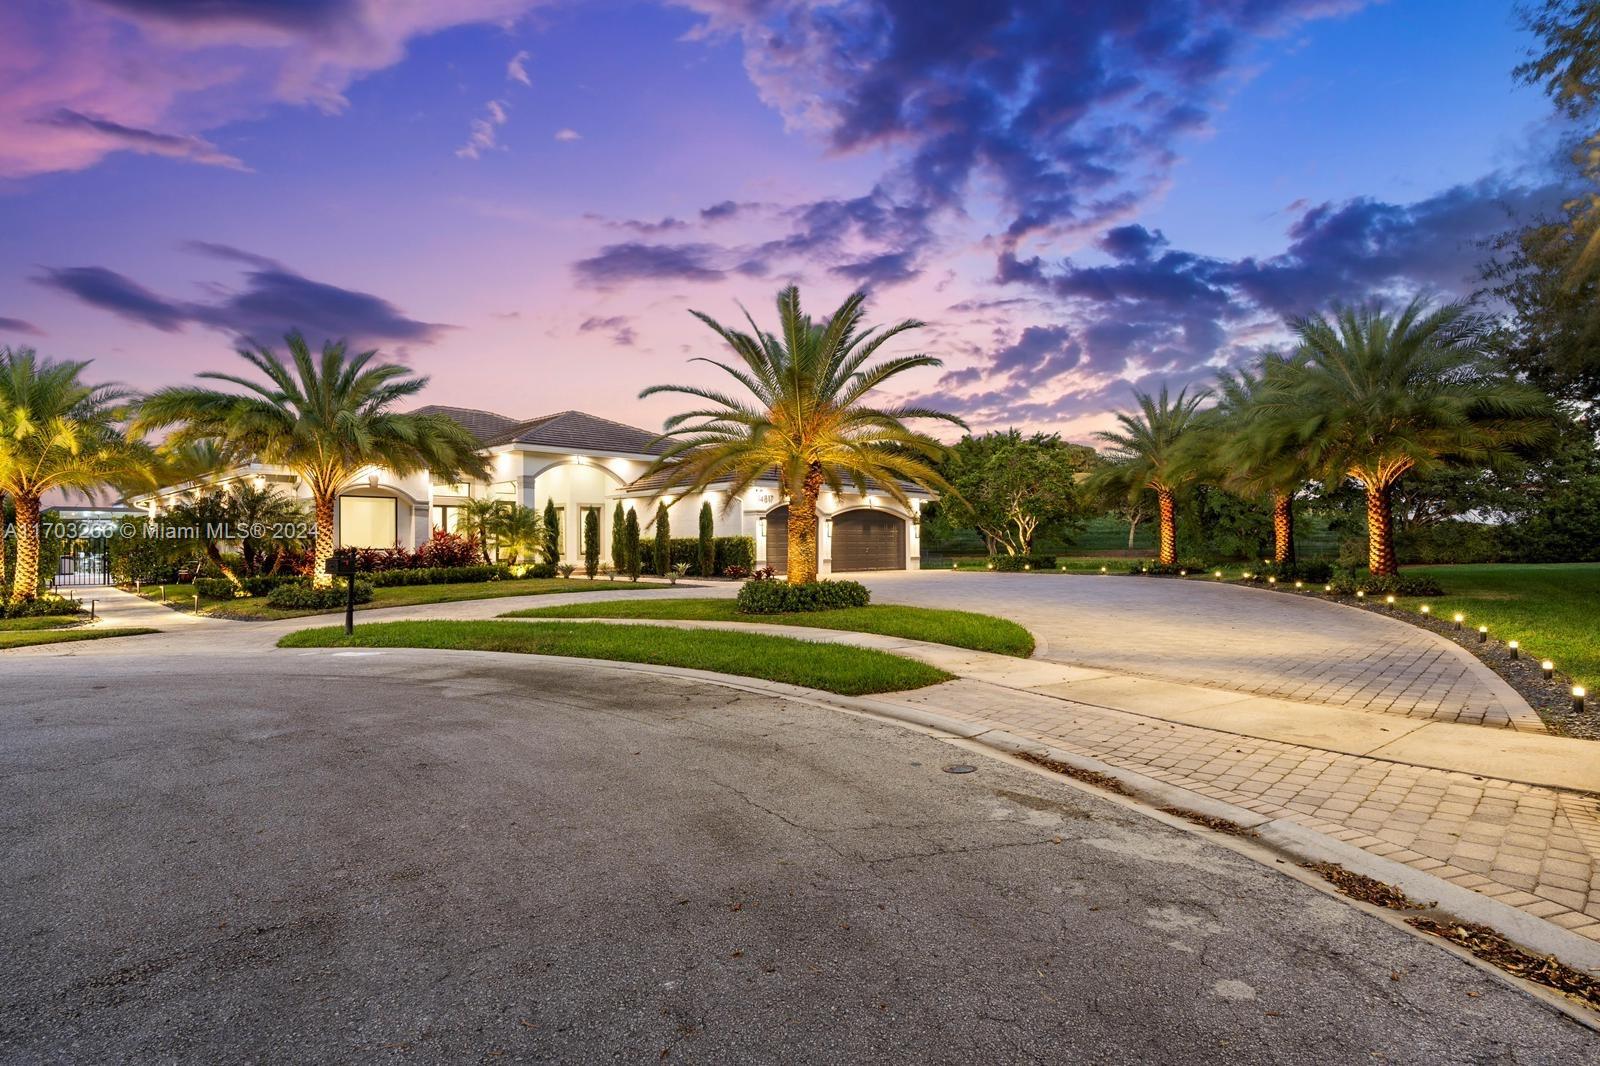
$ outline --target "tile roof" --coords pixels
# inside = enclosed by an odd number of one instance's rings
[[[658,492],[668,488],[670,480],[670,471],[661,471],[637,479],[625,487],[624,492]],[[910,497],[932,497],[931,492],[910,482],[900,481],[900,487]],[[775,473],[758,479],[753,486],[765,488],[777,488],[778,480]],[[888,493],[883,483],[875,479],[868,479],[866,491]],[[726,489],[731,483],[731,478],[719,478],[707,487],[711,489]],[[847,493],[855,491],[849,480],[845,479],[843,485]]]
[[[526,420],[513,419],[487,411],[432,405],[417,409],[419,413],[444,414],[456,420],[486,447],[515,443],[579,451],[595,451],[650,455],[659,451],[660,446],[653,444],[656,433],[582,412],[570,410]]]

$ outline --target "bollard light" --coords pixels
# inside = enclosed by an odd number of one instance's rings
[[[1422,604],[1420,607],[1420,612],[1425,616],[1431,615],[1431,607],[1427,604]]]
[[[1581,686],[1574,686],[1572,690],[1572,708],[1574,713],[1580,714],[1585,711],[1585,689]]]
[[[1463,628],[1464,614],[1458,612],[1453,615],[1454,629],[1458,631]]]
[[[991,562],[987,564],[987,569],[992,571],[995,568],[994,563]]]
[[[959,570],[959,562],[952,561],[951,569],[954,571]]]
[[[1478,629],[1478,643],[1486,643],[1488,635],[1488,627],[1485,625],[1480,625]]]
[[[1108,567],[1102,566],[1099,571],[1103,574],[1108,574]]]
[[[160,602],[164,605],[166,602],[166,595],[165,586],[163,583],[160,587]]]
[[[1358,589],[1355,594],[1358,599],[1365,599],[1365,591]]]
[[[1181,577],[1187,577],[1187,569],[1180,569],[1179,573]]]
[[[1295,589],[1303,589],[1303,581],[1295,581]]]
[[[1395,595],[1387,595],[1385,599],[1386,604],[1391,606],[1395,604],[1396,600]]]
[[[1332,588],[1331,584],[1324,585],[1324,590],[1327,594],[1332,592]]]
[[[1518,640],[1512,640],[1508,642],[1508,650],[1510,658],[1514,660],[1519,659],[1520,646]]]
[[[197,615],[200,608],[200,597],[198,591],[194,596],[194,611]]]
[[[1268,576],[1267,581],[1269,585],[1276,585],[1276,576]]]
[[[1023,569],[1026,571],[1031,571],[1031,563],[1025,563]]]
[[[1548,680],[1553,679],[1554,666],[1552,660],[1544,660],[1541,664],[1541,668],[1543,679]]]

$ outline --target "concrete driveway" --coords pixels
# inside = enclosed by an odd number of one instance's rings
[[[89,655],[8,657],[0,740],[0,1058],[19,1061],[806,1061],[1363,1062],[1594,1062],[1600,1040],[1563,1015],[1456,958],[1256,862],[1100,798],[908,731],[798,702],[615,667],[480,654],[226,651],[189,638],[163,645],[128,642]],[[941,771],[958,760],[979,767],[965,776]]]

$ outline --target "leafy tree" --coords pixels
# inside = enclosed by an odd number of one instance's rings
[[[557,566],[561,561],[561,538],[560,517],[553,499],[547,499],[543,514],[543,532],[542,543],[546,563],[551,566]]]
[[[712,577],[715,573],[715,549],[714,516],[709,502],[703,502],[699,515],[698,540],[698,552],[699,574],[704,577]]]
[[[615,573],[625,572],[627,567],[626,526],[626,514],[622,502],[618,501],[615,505],[612,524],[611,545],[612,568]]]
[[[599,511],[591,509],[585,511],[583,522],[583,537],[584,567],[586,575],[591,581],[595,578],[599,570],[600,554],[600,534]]]
[[[90,385],[81,379],[90,363],[40,359],[33,349],[0,348],[0,492],[9,495],[13,503],[16,556],[10,599],[14,602],[36,599],[40,583],[42,496],[56,490],[76,490],[92,496],[107,484],[124,484],[153,478],[154,460],[149,450],[130,440],[120,427],[130,394],[110,385]]]
[[[631,580],[637,581],[642,569],[642,560],[640,528],[636,510],[628,509],[624,529],[624,564],[623,568]]]
[[[1098,438],[1110,445],[1103,464],[1091,477],[1090,488],[1108,497],[1136,501],[1147,488],[1156,494],[1159,529],[1158,561],[1163,567],[1177,565],[1176,516],[1176,492],[1196,477],[1196,471],[1181,442],[1196,425],[1198,405],[1209,395],[1204,389],[1189,397],[1185,388],[1171,399],[1164,384],[1157,398],[1135,390],[1139,410],[1138,414],[1116,413],[1122,431],[1097,433]]]
[[[952,526],[975,529],[982,535],[991,554],[1031,555],[1036,538],[1047,533],[1068,538],[1081,528],[1087,513],[1077,484],[1097,462],[1094,449],[1061,441],[1060,435],[1036,433],[1028,437],[1013,429],[979,436],[968,435],[951,448],[942,469],[954,493],[941,502],[940,516]]]
[[[671,571],[671,545],[669,509],[664,501],[658,504],[654,521],[654,538],[652,556],[653,569],[655,574],[664,576]]]
[[[1482,324],[1463,304],[1451,304],[1430,312],[1420,297],[1395,314],[1375,304],[1360,308],[1337,308],[1330,317],[1314,314],[1291,323],[1300,343],[1284,401],[1310,470],[1328,485],[1351,478],[1363,487],[1366,503],[1369,572],[1377,576],[1397,573],[1391,500],[1396,487],[1407,474],[1429,474],[1454,464],[1482,467],[1504,464],[1520,449],[1536,446],[1550,437],[1549,397],[1509,379],[1487,353]]]
[[[911,508],[901,480],[943,492],[949,487],[932,465],[945,451],[936,439],[906,427],[907,420],[932,419],[965,425],[952,415],[917,406],[869,407],[867,396],[906,370],[943,365],[929,355],[905,355],[868,363],[888,341],[922,325],[910,320],[885,329],[862,328],[864,294],[852,294],[829,318],[817,323],[802,312],[798,288],[790,285],[777,296],[779,332],[762,332],[750,318],[751,333],[728,329],[701,312],[693,312],[730,347],[740,366],[706,358],[749,392],[749,399],[695,386],[654,385],[640,394],[681,393],[708,404],[668,419],[663,430],[667,445],[647,474],[666,473],[666,487],[686,486],[688,495],[726,478],[731,500],[754,482],[775,472],[788,506],[788,579],[795,583],[814,581],[818,566],[818,498],[823,486],[842,493],[847,482],[859,492],[878,491]]]
[[[334,509],[338,494],[368,466],[384,467],[401,476],[425,470],[440,478],[487,473],[476,440],[456,422],[443,414],[401,413],[394,408],[426,387],[427,378],[412,377],[403,365],[374,363],[375,350],[351,356],[344,343],[325,343],[318,358],[298,332],[286,336],[289,362],[263,346],[238,352],[265,381],[213,371],[199,375],[245,389],[242,395],[192,385],[159,389],[141,404],[136,424],[143,430],[177,426],[172,439],[178,444],[207,439],[228,441],[232,448],[293,471],[311,491],[316,529],[313,582],[325,586],[333,580],[323,571],[334,550]]]

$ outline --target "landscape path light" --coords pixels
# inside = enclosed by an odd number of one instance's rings
[[[1431,607],[1427,604],[1422,604],[1420,608],[1421,615],[1428,616],[1431,614]]]
[[[1456,612],[1453,617],[1454,629],[1459,631],[1463,628],[1464,618],[1464,613]]]
[[[1574,686],[1572,690],[1572,708],[1574,713],[1581,714],[1585,712],[1585,698],[1586,694],[1585,689],[1581,686]]]
[[[1510,658],[1514,660],[1519,659],[1520,647],[1518,640],[1512,640],[1508,642],[1508,650]]]
[[[1391,594],[1386,596],[1385,601],[1386,604],[1391,606],[1395,604],[1396,600],[1395,596]]]
[[[1552,661],[1547,659],[1541,663],[1541,668],[1543,679],[1548,680],[1553,679],[1554,666]]]
[[[1488,627],[1485,625],[1480,625],[1478,629],[1478,639],[1479,643],[1486,643],[1488,635]]]
[[[1355,594],[1358,599],[1365,599],[1365,590],[1358,589]]]

